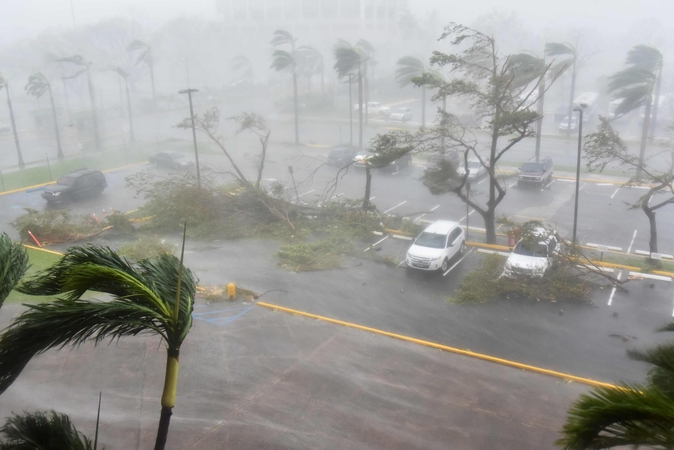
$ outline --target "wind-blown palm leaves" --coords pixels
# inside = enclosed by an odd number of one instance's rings
[[[124,80],[125,86],[125,90],[127,99],[128,115],[129,120],[130,142],[134,142],[135,138],[134,133],[132,110],[129,91],[128,80],[129,74],[120,67],[113,67],[111,70],[116,73]]]
[[[25,164],[23,159],[17,132],[16,127],[11,100],[9,92],[9,87],[7,79],[0,74],[0,91],[4,88],[6,91],[8,108],[9,110],[11,123],[14,137],[16,150],[17,150],[18,164],[20,168],[24,168]]]
[[[251,94],[254,90],[253,68],[251,60],[247,57],[243,55],[238,55],[232,59],[231,64],[231,70],[237,73],[239,73],[239,77],[243,77],[250,84],[251,90]]]
[[[154,73],[154,60],[152,56],[152,51],[151,47],[147,44],[139,40],[133,40],[127,47],[127,51],[130,52],[140,50],[140,52],[136,60],[135,65],[137,65],[141,63],[145,63],[148,67],[150,71],[153,99],[154,101],[156,98],[155,88]]]
[[[368,65],[373,65],[374,63],[373,59],[375,50],[373,45],[368,41],[364,39],[359,39],[356,43],[356,47],[362,50],[366,57],[366,58],[363,64],[364,92],[365,114],[364,120],[367,125],[369,114],[368,105],[371,97],[370,94],[370,82],[368,74]]]
[[[62,296],[52,302],[28,306],[26,311],[11,324],[0,338],[0,393],[4,392],[20,374],[26,365],[33,357],[50,349],[78,345],[88,341],[98,344],[106,340],[113,340],[142,333],[153,333],[162,337],[167,347],[167,362],[164,389],[161,401],[162,411],[155,449],[161,449],[165,443],[172,409],[175,403],[178,374],[180,348],[191,327],[196,278],[175,256],[166,254],[132,264],[109,248],[91,245],[71,248],[56,265],[21,284],[16,290],[32,295]],[[82,300],[82,295],[88,291],[106,293],[113,297],[111,301]]]
[[[364,102],[363,89],[363,64],[367,61],[368,57],[364,50],[360,47],[351,45],[349,42],[340,39],[334,48],[335,63],[333,66],[339,78],[347,77],[355,72],[358,80],[359,142],[359,149],[363,150],[363,106]],[[348,106],[352,109],[352,104]]]
[[[630,351],[629,356],[634,359],[646,362],[652,365],[646,386],[622,384],[617,389],[607,388],[596,388],[589,394],[582,395],[572,406],[568,413],[567,421],[562,430],[564,437],[558,440],[557,444],[567,450],[611,448],[621,446],[646,446],[656,448],[674,448],[674,344],[668,343],[646,351]],[[670,324],[659,331],[674,331],[674,324]]]
[[[51,107],[55,130],[55,135],[57,143],[58,154],[58,158],[63,158],[64,156],[60,139],[60,135],[57,117],[51,86],[48,79],[41,73],[37,73],[30,76],[28,83],[25,88],[27,94],[35,96],[36,98],[40,98],[45,92],[49,93]]]
[[[67,79],[75,78],[86,72],[89,95],[92,111],[92,118],[94,129],[94,134],[96,147],[99,151],[101,147],[100,140],[100,136],[99,132],[97,111],[96,106],[94,89],[90,70],[89,70],[92,63],[88,61],[80,55],[73,55],[73,56],[57,59],[56,62],[64,62],[73,64],[82,68],[75,73],[68,77],[64,77]]]
[[[28,256],[25,249],[19,244],[14,243],[7,234],[3,233],[0,236],[0,307],[27,271],[29,263]]]
[[[297,55],[301,73],[306,76],[309,83],[309,89],[311,89],[311,79],[315,74],[320,74],[321,78],[321,92],[324,92],[324,59],[321,53],[313,47],[309,46],[300,46],[297,50]]]
[[[284,30],[276,30],[271,41],[271,45],[277,47],[283,45],[290,45],[291,49],[290,52],[280,49],[276,49],[272,54],[272,62],[271,67],[278,72],[290,70],[292,73],[295,122],[295,143],[299,146],[299,131],[298,108],[297,73],[297,63],[295,46],[296,40],[290,33]]]
[[[410,56],[406,56],[399,59],[397,63],[396,80],[401,88],[413,83],[414,79],[422,76],[426,70],[426,69],[423,63],[420,59]],[[422,127],[425,127],[425,104],[426,100],[425,91],[425,84],[421,84],[422,92],[422,105],[421,109],[422,115]]]
[[[77,430],[67,415],[51,411],[45,413],[41,412],[16,414],[8,418],[4,426],[0,429],[0,433],[5,435],[4,441],[0,441],[0,450],[62,449],[75,450],[95,450],[95,446],[92,441]]]
[[[573,113],[573,103],[575,95],[575,89],[577,73],[578,52],[576,46],[569,43],[546,43],[545,50],[545,55],[553,57],[561,57],[572,69],[572,75],[570,91],[570,97],[568,111],[568,117],[571,118]],[[570,136],[571,128],[570,125],[567,129],[567,136]]]

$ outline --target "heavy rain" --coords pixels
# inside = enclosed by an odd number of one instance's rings
[[[135,0],[25,0],[5,5],[0,20],[0,448],[43,449],[508,449],[673,448],[674,324],[674,72],[668,60],[674,35],[667,23],[674,11],[671,0],[534,2],[530,0],[457,2],[434,0]]]

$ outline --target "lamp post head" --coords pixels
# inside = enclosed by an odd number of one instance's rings
[[[186,90],[181,90],[177,92],[180,94],[182,94],[199,92],[199,90],[197,89],[184,89]]]
[[[573,109],[573,111],[580,112],[584,111],[585,108],[587,108],[587,104],[583,103],[581,103],[581,104]]]

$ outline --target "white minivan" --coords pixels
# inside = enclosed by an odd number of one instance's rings
[[[458,254],[464,253],[466,248],[465,239],[465,233],[462,227],[456,222],[440,220],[435,222],[430,225],[417,237],[412,245],[407,252],[405,260],[407,268],[421,270],[432,271],[439,270],[443,272],[448,270],[450,260]]]

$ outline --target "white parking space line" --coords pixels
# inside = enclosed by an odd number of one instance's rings
[[[629,272],[629,275],[636,278],[647,279],[651,279],[660,281],[671,282],[672,278],[670,277],[658,275],[650,274],[639,272]]]
[[[596,186],[612,186],[615,184],[613,183],[596,183]]]
[[[390,236],[395,239],[411,241],[415,239],[412,237],[400,235],[394,235],[396,234]]]
[[[627,250],[627,254],[629,254],[630,253],[635,240],[637,234],[637,230],[635,230],[631,241],[629,246]]]
[[[560,179],[556,179],[556,180],[569,183],[575,183],[575,179],[566,179],[562,178]]]
[[[412,166],[410,165],[407,166],[393,173],[392,175],[395,175],[401,172],[410,168]]]
[[[597,248],[601,246],[606,247],[606,249],[616,251],[622,251],[622,248],[620,247],[611,246],[599,244],[591,243],[587,243],[586,246],[588,247]]]
[[[371,199],[369,200],[373,200],[377,197],[373,196],[369,198]]]
[[[429,213],[423,213],[415,219],[413,220],[419,220],[424,217],[424,216]],[[438,208],[440,207],[440,205],[436,205],[436,206],[432,208],[429,212],[433,212],[434,211]]]
[[[615,284],[612,289],[611,293],[608,300],[608,306],[611,306],[617,287]],[[618,273],[617,279],[620,280],[622,275],[622,271]]]
[[[514,182],[507,186],[507,188],[510,188],[517,184],[517,181],[514,181]]]
[[[632,189],[650,189],[650,187],[646,186],[627,186],[627,188]]]
[[[614,192],[611,196],[610,198],[613,199],[616,194],[617,194],[621,187],[619,186]]]
[[[579,191],[583,189],[585,187],[586,183],[582,183],[584,184],[581,186],[580,185]]]
[[[375,246],[389,238],[389,236],[388,235],[381,239],[365,249],[364,252],[366,252]]]
[[[406,200],[394,206],[383,212],[385,214],[400,206],[401,206],[407,202],[407,200]]]
[[[636,250],[635,249],[635,254],[641,255],[643,256],[647,256],[651,257],[652,253],[648,251]],[[673,255],[661,253],[659,254],[660,258],[669,259],[674,259],[674,255]]]
[[[491,250],[480,248],[476,251],[479,253],[488,254],[494,254],[506,257],[510,257],[510,253],[502,252],[495,250]]]
[[[490,177],[486,177],[484,178],[482,179],[484,180],[479,181],[478,184],[481,184],[490,179],[488,178]]]
[[[475,209],[474,209],[468,213],[469,214],[463,217],[463,218],[458,221],[460,222],[465,221],[467,218],[468,217],[474,213],[475,211]]]
[[[550,187],[557,179],[552,179],[549,184],[541,188],[541,192],[542,191],[545,189]]]
[[[471,249],[454,264],[442,275],[445,276],[448,274],[459,264],[474,251]]]
[[[298,197],[302,197],[302,196],[306,195],[315,191],[315,189],[313,189],[311,190],[306,192],[302,194],[298,195]]]

